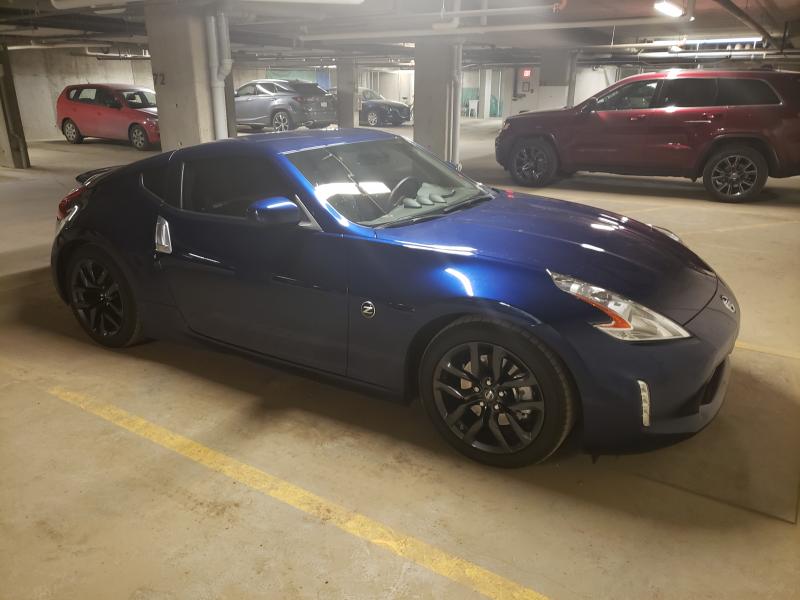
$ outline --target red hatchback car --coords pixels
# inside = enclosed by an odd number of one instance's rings
[[[85,137],[93,137],[123,140],[127,138],[136,149],[145,150],[160,141],[155,93],[149,89],[123,84],[80,84],[66,87],[58,97],[56,109],[57,115],[57,125],[69,143],[81,143]]]
[[[768,177],[787,177],[800,174],[800,73],[767,71],[672,71],[644,74],[624,79],[573,108],[520,114],[506,119],[495,143],[496,159],[519,185],[542,186],[579,170],[638,175],[686,177],[695,180],[702,177],[706,189],[717,201],[742,202],[757,198]]]

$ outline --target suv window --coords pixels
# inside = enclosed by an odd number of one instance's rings
[[[601,111],[624,110],[646,109],[651,107],[658,87],[658,80],[644,80],[630,83],[614,90],[602,97],[598,100],[596,110]]]
[[[182,209],[209,214],[239,217],[245,217],[247,208],[254,202],[273,196],[289,196],[291,192],[288,185],[266,159],[233,156],[208,158],[186,161],[183,168]]]
[[[695,78],[665,80],[664,89],[660,105],[666,107],[702,107],[715,105],[717,96],[717,84],[715,79]]]
[[[764,80],[750,79],[720,78],[718,82],[719,89],[718,104],[726,106],[753,105],[768,105],[780,104],[780,100],[770,86]]]
[[[237,96],[247,96],[255,94],[255,86],[252,84],[248,84],[238,89]]]
[[[98,90],[97,88],[81,88],[78,92],[74,97],[77,101],[89,103],[94,103]]]
[[[326,95],[326,92],[320,88],[317,84],[304,82],[295,82],[290,83],[291,88],[300,95],[307,96],[322,96]]]
[[[260,93],[265,94],[272,94],[276,92],[275,84],[269,83],[263,83],[258,86],[259,90],[260,88]]]

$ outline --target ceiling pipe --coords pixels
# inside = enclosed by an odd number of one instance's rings
[[[108,48],[110,44],[62,43],[56,43],[54,44],[37,44],[17,45],[7,46],[8,51],[33,50],[60,49],[85,48],[91,47],[104,48]]]
[[[694,0],[689,0],[686,14],[679,18],[663,17],[651,17],[559,22],[543,22],[520,24],[477,26],[460,27],[452,29],[426,29],[410,30],[358,31],[333,33],[303,34],[296,36],[301,41],[338,41],[372,39],[414,38],[435,36],[468,35],[477,35],[489,33],[514,32],[592,28],[616,27],[682,23],[694,20]]]
[[[766,28],[757,22],[745,12],[730,0],[715,0],[715,2],[725,9],[729,13],[750,28],[756,31],[766,39],[772,47],[777,49],[781,47],[779,43]]]
[[[102,7],[117,6],[121,7],[135,2],[130,0],[50,0],[53,7],[59,10],[68,10],[84,8],[88,9]],[[358,5],[362,4],[364,0],[248,0],[254,3],[280,3],[303,4],[309,3],[331,5]],[[134,0],[139,3],[142,0]]]

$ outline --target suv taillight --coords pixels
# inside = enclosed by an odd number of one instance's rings
[[[58,222],[64,219],[69,211],[76,203],[87,189],[85,186],[79,186],[68,193],[58,204],[57,218]]]

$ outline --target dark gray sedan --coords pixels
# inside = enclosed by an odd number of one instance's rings
[[[276,131],[291,130],[303,125],[313,128],[322,128],[336,122],[336,109],[334,97],[314,83],[297,80],[262,79],[249,82],[236,91],[235,103],[236,121],[238,125],[246,125],[256,130],[272,127]]]

